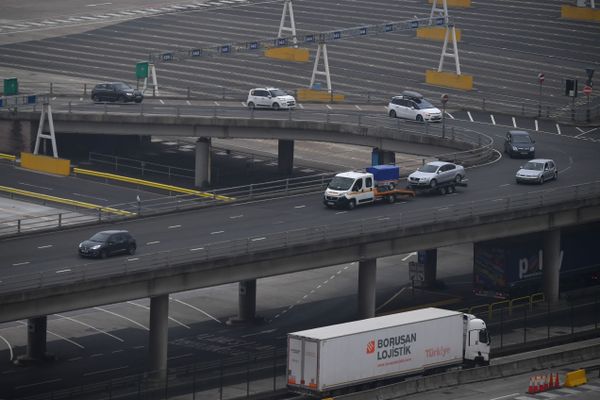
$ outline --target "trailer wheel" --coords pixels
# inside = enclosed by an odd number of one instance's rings
[[[452,185],[448,187],[448,193],[454,193],[456,190],[455,186],[453,185]]]
[[[390,204],[394,203],[396,199],[394,194],[391,194],[386,197],[388,203]]]

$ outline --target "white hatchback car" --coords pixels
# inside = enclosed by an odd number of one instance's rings
[[[256,88],[249,91],[247,102],[247,107],[251,109],[258,108],[270,108],[275,110],[284,109],[293,109],[296,105],[296,101],[294,97],[279,89],[275,88]]]
[[[390,101],[388,105],[388,115],[393,118],[404,118],[419,121],[417,122],[430,121],[441,121],[442,117],[441,111],[424,98],[420,93],[411,91],[405,91],[399,96],[394,96]]]
[[[414,172],[408,176],[408,183],[410,187],[418,189],[419,188],[427,188],[434,189],[441,185],[448,184],[453,184],[460,185],[466,177],[466,172],[462,166],[448,162],[438,161],[434,161],[423,165]]]
[[[554,180],[558,179],[558,171],[555,162],[550,159],[534,159],[529,161],[518,170],[516,174],[516,183],[537,183],[541,184],[548,180],[554,179]]]

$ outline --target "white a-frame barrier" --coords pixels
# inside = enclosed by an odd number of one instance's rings
[[[159,93],[155,64],[151,63],[153,64],[149,64],[149,74],[152,80],[152,87],[153,95],[158,97]],[[144,94],[146,90],[148,82],[148,77],[145,77],[144,80],[142,91]]]
[[[297,40],[295,22],[294,14],[293,9],[292,0],[285,0],[281,19],[278,33],[278,37],[281,38],[283,32],[290,32],[292,36],[293,40],[294,47],[297,47]],[[289,13],[290,27],[285,27],[286,14]]]
[[[438,72],[442,72],[443,68],[444,58],[446,57],[450,57],[454,59],[456,70],[456,75],[461,75],[460,64],[456,35],[456,30],[454,24],[447,24],[446,27],[445,37],[441,55],[438,70]],[[449,36],[451,36],[453,47],[453,51],[451,52],[448,51],[448,46]]]
[[[331,93],[332,89],[331,84],[331,80],[329,67],[327,51],[327,47],[325,42],[319,42],[312,73],[310,84],[310,88],[314,88],[313,87],[315,80],[316,75],[326,76],[327,88],[328,92]],[[318,69],[321,53],[323,56],[324,71],[319,71]]]
[[[429,25],[431,26],[433,23],[433,19],[436,18],[440,17],[444,17],[444,25],[448,25],[448,14],[447,1],[445,0],[440,0],[442,4],[442,8],[437,7],[438,1],[439,0],[433,0],[432,8],[431,11],[429,19]]]
[[[47,102],[44,102],[43,105],[39,124],[37,134],[33,155],[38,155],[41,139],[50,139],[52,144],[53,156],[54,158],[58,158],[58,154],[55,136],[55,132],[54,127],[51,109],[51,105]],[[43,133],[46,115],[47,115],[48,119],[49,129],[50,133],[48,134]]]

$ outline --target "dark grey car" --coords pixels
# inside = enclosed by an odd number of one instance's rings
[[[115,254],[126,253],[131,255],[135,253],[137,246],[135,240],[127,230],[109,230],[107,231],[102,231],[95,234],[89,239],[84,241],[79,244],[78,249],[79,254],[84,257],[92,257],[105,258],[108,256]]]
[[[91,98],[94,102],[123,102],[121,103],[132,102],[141,103],[143,99],[143,94],[140,90],[136,89],[125,83],[121,82],[111,82],[107,83],[96,84],[92,91]]]
[[[524,131],[510,130],[512,131],[508,131],[505,137],[504,147],[504,151],[512,158],[520,156],[535,158],[535,142],[530,136],[528,132]]]

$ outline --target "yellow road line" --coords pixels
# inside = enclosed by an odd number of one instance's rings
[[[124,182],[156,188],[168,191],[193,195],[201,197],[218,199],[224,201],[230,201],[234,198],[220,195],[216,195],[206,192],[169,185],[145,180],[108,173],[79,168],[73,168],[73,173],[104,178]]]
[[[0,186],[0,191],[31,197],[53,202],[76,206],[88,209],[92,209],[123,216],[132,216],[137,214],[127,211],[108,207],[104,207],[99,205],[68,199],[48,195],[4,186]]]

